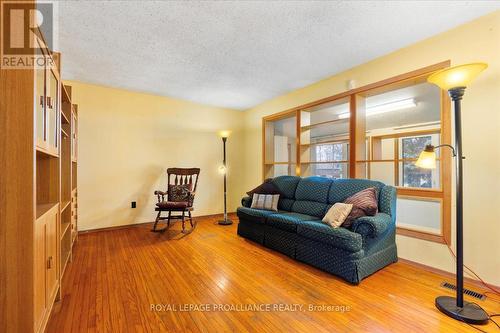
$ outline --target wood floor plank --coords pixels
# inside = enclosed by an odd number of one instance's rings
[[[351,285],[336,277],[237,236],[236,225],[222,226],[215,224],[217,218],[197,218],[198,224],[193,233],[182,235],[178,224],[165,233],[151,233],[149,225],[95,232],[80,235],[73,258],[63,278],[63,299],[55,305],[46,332],[280,332],[468,332],[477,330],[467,325],[444,316],[433,306],[436,295],[452,295],[452,292],[440,287],[441,282],[448,279],[438,274],[404,263],[393,264],[362,281],[358,286]],[[242,306],[270,304],[301,305],[304,311],[184,311],[189,304],[200,306],[206,304]],[[499,296],[489,293],[486,301],[476,301],[490,313],[500,313]],[[309,310],[307,306],[336,305],[348,307],[346,312]],[[175,306],[178,311],[157,311],[150,309],[154,304]],[[479,327],[486,332],[498,332],[493,323]],[[477,290],[475,286],[468,287]]]

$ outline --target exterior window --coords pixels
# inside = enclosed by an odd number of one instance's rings
[[[423,136],[419,137],[413,137],[401,139],[403,163],[402,174],[402,184],[404,187],[425,188],[433,188],[433,179],[432,170],[418,168],[413,161],[404,161],[407,159],[411,159],[418,158],[419,154],[425,147],[427,145],[432,143],[432,136]]]
[[[319,162],[340,161],[344,160],[347,154],[346,149],[344,149],[345,144],[328,144],[326,145],[320,145],[316,146],[316,160]],[[331,165],[325,164],[327,165],[323,167],[319,167],[318,169],[331,169]]]
[[[346,163],[331,163],[335,161],[346,161],[348,154],[348,143],[337,143],[333,144],[322,144],[315,146],[315,160],[317,163],[313,165],[313,175],[335,179],[348,178],[348,167]]]
[[[440,141],[438,134],[428,134],[424,135],[404,137],[400,138],[398,143],[400,148],[400,168],[398,184],[402,187],[412,188],[433,189],[440,189],[440,168],[439,151],[437,152],[438,158],[437,164],[438,168],[432,170],[419,168],[415,166],[415,162],[422,150],[423,150],[427,144],[438,145]]]

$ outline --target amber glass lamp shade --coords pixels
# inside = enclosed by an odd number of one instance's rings
[[[230,130],[222,130],[218,132],[218,135],[222,138],[228,138],[230,136],[231,132]]]
[[[441,70],[429,76],[427,80],[431,83],[435,84],[444,90],[449,90],[455,88],[461,87],[465,88],[477,75],[487,68],[487,64],[483,63],[469,63],[471,64],[466,64],[452,67]]]
[[[418,159],[415,164],[417,167],[427,169],[435,169],[436,167],[436,154],[433,146],[427,146],[420,154]]]

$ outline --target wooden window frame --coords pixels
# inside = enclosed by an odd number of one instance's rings
[[[359,107],[364,97],[369,94],[377,94],[390,89],[396,89],[421,81],[436,71],[449,67],[452,62],[448,60],[360,87],[288,109],[262,118],[262,179],[266,177],[266,153],[266,122],[279,120],[291,117],[296,117],[296,167],[295,174],[301,176],[301,112],[316,107],[343,99],[348,99],[350,112],[349,125],[349,157],[347,161],[349,170],[349,178],[357,178],[364,166],[361,162],[372,162],[372,142],[369,138],[369,151],[366,153],[366,136],[364,128],[364,108]],[[431,189],[409,188],[396,186],[398,197],[421,199],[429,198],[441,200],[442,204],[441,233],[438,234],[397,226],[397,234],[439,243],[449,243],[451,235],[451,203],[452,153],[447,150],[442,150],[440,160],[440,189]],[[433,131],[440,132],[440,143],[451,143],[451,103],[446,91],[441,90],[441,128]],[[424,132],[428,134],[434,130],[427,130],[393,134],[389,137],[418,135]],[[398,140],[395,140],[395,163],[398,174],[396,179],[399,180],[399,151]],[[370,160],[365,160],[367,155]],[[365,157],[361,158],[364,153]]]

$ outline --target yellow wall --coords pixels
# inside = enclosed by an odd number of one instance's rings
[[[472,85],[466,92],[463,103],[463,125],[465,164],[464,194],[465,210],[465,263],[489,282],[500,285],[500,153],[500,60],[500,10],[472,22],[341,73],[306,87],[268,101],[245,112],[245,171],[244,188],[250,188],[261,181],[261,117],[268,115],[328,96],[345,91],[347,80],[355,80],[358,87],[450,59],[455,64],[479,61],[487,62],[489,67]],[[454,262],[445,246],[430,242],[399,236],[397,240],[399,256],[405,258],[448,271],[454,271]]]
[[[222,157],[222,143],[216,132],[221,129],[232,129],[233,133],[228,141],[228,161],[231,167],[228,186],[230,191],[228,201],[229,211],[235,211],[241,196],[240,184],[235,180],[242,177],[242,156],[243,136],[241,128],[243,121],[243,112],[205,106],[180,100],[75,82],[65,82],[73,86],[73,100],[79,107],[79,153],[78,176],[79,208],[79,229],[83,230],[153,221],[155,201],[154,189],[166,190],[166,167],[201,167],[201,174],[195,201],[195,216],[222,213],[222,179],[218,172]],[[137,209],[130,209],[130,201],[137,201]]]

